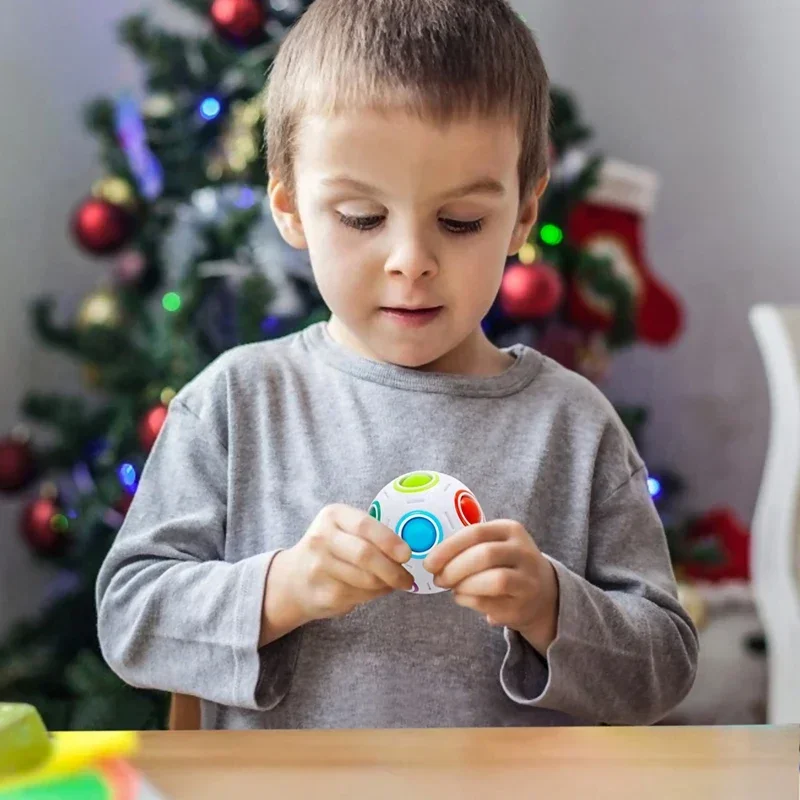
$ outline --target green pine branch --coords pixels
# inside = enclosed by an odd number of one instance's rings
[[[551,132],[553,141],[558,151],[562,153],[571,147],[578,145],[591,138],[593,134],[592,129],[581,121],[578,107],[576,102],[571,94],[554,87],[551,91]]]
[[[238,324],[239,338],[242,343],[249,343],[262,340],[264,336],[262,325],[268,303],[274,298],[274,292],[271,286],[264,276],[258,273],[254,273],[243,282],[239,293]]]
[[[636,444],[641,450],[641,440],[643,431],[649,416],[649,412],[647,408],[640,406],[616,406],[615,410]]]
[[[211,87],[208,77],[190,57],[190,53],[195,46],[192,39],[161,30],[150,24],[146,13],[139,13],[126,18],[120,24],[118,31],[120,41],[150,68],[145,81],[151,91],[170,91],[177,85],[189,91],[198,92]]]
[[[207,19],[211,4],[211,0],[172,0],[176,5],[181,6]]]

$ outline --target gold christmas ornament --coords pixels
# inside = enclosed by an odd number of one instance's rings
[[[166,93],[158,93],[150,96],[145,100],[142,106],[142,111],[145,116],[153,119],[157,119],[167,117],[174,113],[176,107],[176,103],[172,96]]]
[[[168,406],[178,393],[171,387],[167,387],[162,390],[160,397],[161,405]]]
[[[92,186],[92,193],[94,197],[101,199],[116,206],[123,208],[131,212],[135,212],[137,205],[137,195],[132,185],[126,180],[120,177],[115,176],[111,176],[99,180]]]
[[[213,181],[217,181],[221,180],[225,172],[225,167],[221,160],[217,156],[207,165],[206,173],[209,180]]]
[[[76,323],[78,328],[84,331],[94,326],[112,328],[121,324],[123,316],[121,307],[118,297],[111,291],[107,289],[99,289],[86,296],[78,311]]]
[[[259,135],[262,118],[260,98],[257,96],[249,101],[238,101],[232,104],[228,123],[221,137],[221,147],[212,157],[207,166],[207,175],[212,180],[219,180],[225,177],[240,177],[259,158]]]
[[[532,243],[527,243],[519,250],[518,257],[519,261],[523,264],[529,265],[534,263],[537,259],[537,252],[535,247]]]
[[[260,124],[262,117],[261,98],[257,96],[249,101],[242,101],[234,104],[234,113],[243,126],[252,127]]]

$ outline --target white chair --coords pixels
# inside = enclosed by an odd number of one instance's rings
[[[759,305],[750,311],[750,322],[763,359],[769,388],[771,416],[768,452],[752,525],[751,559],[753,590],[767,638],[769,673],[768,720],[770,724],[800,724],[800,306],[786,307]]]

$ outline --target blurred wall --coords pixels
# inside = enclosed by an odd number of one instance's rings
[[[650,263],[687,300],[688,330],[679,346],[665,353],[637,348],[618,359],[608,388],[613,397],[653,406],[647,453],[651,465],[672,464],[687,476],[694,506],[728,503],[749,520],[755,498],[766,444],[768,411],[762,368],[746,322],[747,309],[753,302],[799,300],[800,274],[796,265],[795,191],[800,182],[795,133],[800,127],[800,107],[794,102],[800,55],[793,39],[800,28],[800,7],[792,0],[704,0],[647,0],[513,0],[518,10],[537,31],[554,81],[573,90],[596,133],[596,144],[610,155],[656,168],[664,179],[655,214],[647,223]],[[72,246],[66,227],[70,210],[99,174],[94,143],[81,125],[80,108],[86,99],[130,85],[137,78],[136,64],[116,46],[114,24],[121,16],[144,6],[140,0],[86,0],[80,3],[12,3],[0,28],[0,287],[0,432],[17,422],[17,406],[25,388],[79,390],[80,377],[70,362],[40,348],[30,335],[25,308],[33,296],[55,293],[66,316],[102,275],[106,264],[83,258]],[[30,558],[17,533],[18,503],[0,502],[0,629],[33,607],[50,578]],[[181,13],[159,0],[158,15],[181,23]]]
[[[80,391],[81,377],[73,362],[40,347],[30,332],[27,309],[31,298],[51,293],[59,298],[58,310],[66,320],[74,312],[82,296],[102,278],[109,262],[84,258],[73,246],[68,231],[69,214],[101,172],[94,142],[82,125],[82,105],[95,96],[128,87],[137,80],[137,63],[117,46],[115,27],[119,18],[144,6],[141,0],[83,0],[79,3],[47,1],[6,3],[0,33],[0,291],[0,436],[18,422],[17,407],[26,389]],[[0,498],[0,635],[10,621],[34,609],[51,576],[32,560],[18,534],[18,515],[21,502]],[[156,5],[160,17],[170,17],[180,25],[184,17],[163,0]]]
[[[749,522],[760,482],[768,435],[768,397],[762,365],[747,321],[748,309],[756,302],[800,303],[800,266],[797,216],[800,173],[797,139],[800,122],[796,76],[800,71],[800,5],[794,0],[671,0],[665,3],[654,0],[513,0],[515,7],[537,32],[553,81],[573,90],[596,137],[595,144],[609,155],[654,168],[661,174],[662,186],[653,216],[645,222],[649,263],[684,299],[688,316],[685,336],[674,349],[663,351],[638,347],[616,359],[607,389],[612,398],[651,405],[652,415],[645,455],[650,466],[673,465],[683,473],[691,489],[686,501],[698,509],[726,503]]]

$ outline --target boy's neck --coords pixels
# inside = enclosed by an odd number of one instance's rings
[[[482,377],[487,377],[499,375],[506,371],[514,362],[514,357],[496,347],[486,336],[483,330],[480,326],[455,348],[433,361],[415,368],[421,372],[435,372]],[[363,342],[350,331],[336,316],[332,315],[327,325],[330,336],[339,344],[359,355],[381,363],[389,363],[379,357]]]

